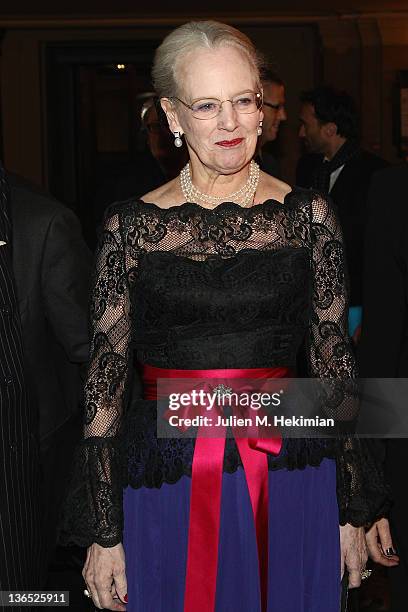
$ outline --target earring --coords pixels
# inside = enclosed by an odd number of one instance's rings
[[[175,131],[174,134],[175,139],[174,142],[175,147],[180,148],[178,147],[182,147],[183,144],[180,133],[179,131]]]
[[[261,119],[259,122],[259,125],[257,129],[257,134],[258,136],[262,135],[263,128],[262,130],[263,121]]]

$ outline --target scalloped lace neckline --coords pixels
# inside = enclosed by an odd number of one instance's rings
[[[188,207],[196,208],[200,210],[209,212],[210,213],[217,212],[221,209],[230,208],[237,208],[243,211],[248,212],[264,206],[268,204],[275,204],[282,206],[286,203],[288,198],[296,191],[293,189],[284,196],[283,203],[273,198],[269,198],[260,203],[248,207],[244,207],[237,203],[228,201],[222,202],[213,208],[207,208],[199,204],[192,202],[185,202],[164,208],[153,202],[147,202],[140,198],[137,201],[146,206],[152,206],[159,210],[164,212],[178,210]]]

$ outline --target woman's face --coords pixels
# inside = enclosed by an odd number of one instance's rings
[[[216,117],[209,119],[196,119],[190,110],[177,101],[173,101],[173,106],[164,98],[163,107],[167,114],[171,131],[181,131],[185,136],[192,161],[198,160],[208,169],[219,174],[232,174],[243,168],[253,157],[257,141],[257,129],[263,116],[261,109],[249,114],[238,113],[228,101],[223,103],[220,113]],[[199,99],[214,98],[224,101],[246,91],[259,91],[254,71],[245,55],[234,47],[226,46],[216,49],[199,49],[191,53],[183,59],[178,70],[179,96],[187,105]]]

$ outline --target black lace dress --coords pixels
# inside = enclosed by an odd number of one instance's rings
[[[111,206],[100,240],[92,300],[93,341],[91,359],[85,391],[86,416],[84,441],[78,450],[63,523],[62,540],[86,546],[94,542],[110,547],[121,541],[123,526],[122,495],[124,486],[158,488],[190,475],[195,440],[173,440],[156,438],[156,403],[137,398],[136,361],[164,368],[192,369],[215,368],[259,368],[284,366],[295,370],[299,348],[306,345],[309,376],[348,380],[356,375],[354,355],[347,333],[347,282],[341,232],[330,203],[316,192],[296,188],[280,203],[272,199],[248,209],[227,202],[210,211],[190,202],[164,210],[153,204],[131,200]],[[387,488],[365,442],[348,435],[335,440],[289,439],[279,457],[269,457],[269,469],[299,469],[309,465],[318,466],[326,456],[337,460],[337,498],[341,522],[361,526],[382,514],[388,502]],[[346,387],[330,415],[342,421],[354,418],[356,406]],[[234,440],[227,440],[223,471],[234,474],[242,465]],[[128,400],[133,386],[133,401]]]

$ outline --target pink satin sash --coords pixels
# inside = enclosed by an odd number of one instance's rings
[[[198,429],[193,460],[186,579],[184,605],[184,612],[214,612],[215,606],[220,518],[223,463],[224,457],[226,428],[217,427],[217,438],[201,437]],[[267,438],[246,438],[238,437],[232,428],[245,473],[255,522],[260,578],[261,606],[262,612],[267,612],[268,570],[268,469],[267,454],[279,455],[282,444],[282,437],[276,428],[269,428],[271,436]],[[159,368],[145,364],[142,368],[144,387],[144,399],[157,400],[157,379],[204,379],[205,384],[200,387],[211,391],[210,381],[214,379],[225,379],[231,385],[228,379],[237,379],[234,385],[234,391],[240,391],[239,379],[260,379],[287,378],[292,375],[290,370],[284,367],[268,368],[193,370],[167,369]]]

